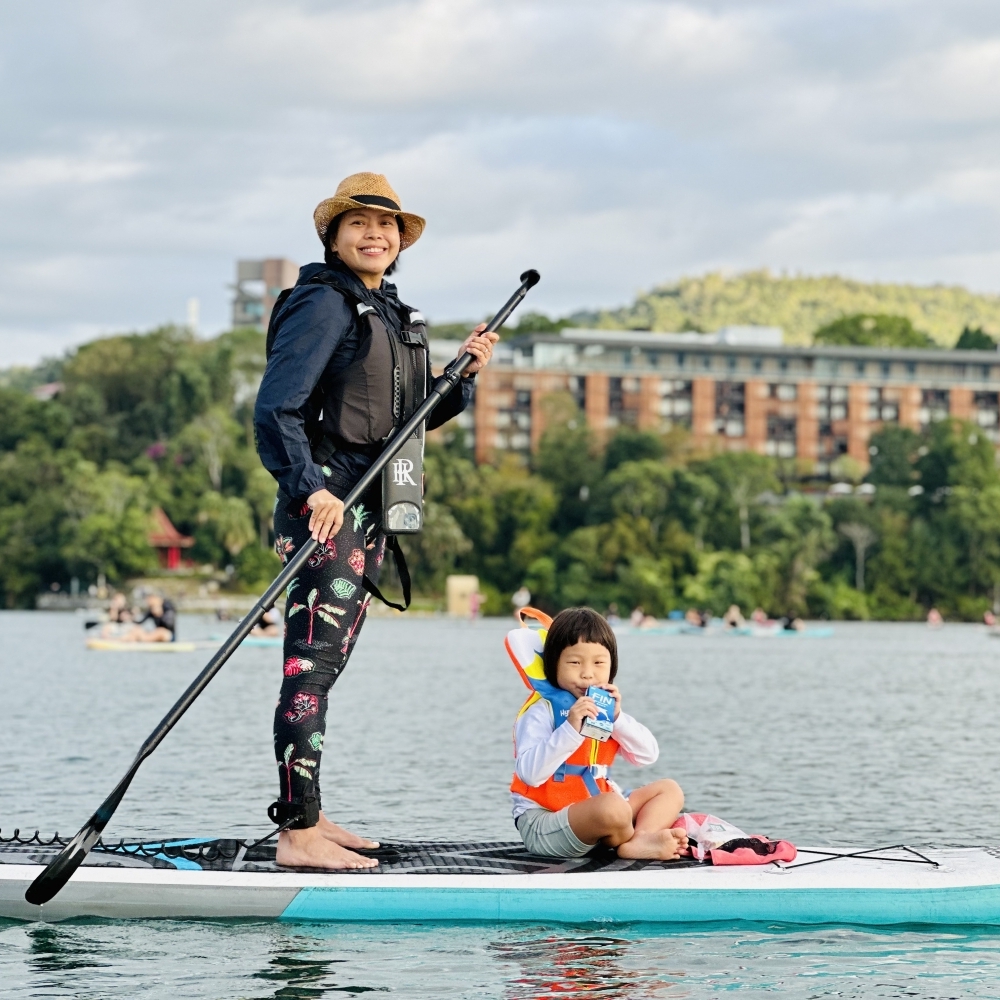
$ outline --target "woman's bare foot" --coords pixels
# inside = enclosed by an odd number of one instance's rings
[[[283,831],[279,835],[276,854],[276,863],[283,866],[294,867],[309,867],[325,869],[357,869],[377,867],[377,860],[361,856],[335,843],[322,834],[319,826],[309,828]]]
[[[680,855],[681,847],[678,838],[674,836],[674,831],[668,829],[652,832],[636,832],[631,839],[617,848],[618,855],[623,858],[665,861],[675,859]]]
[[[352,833],[335,824],[328,819],[323,812],[320,811],[318,828],[324,837],[345,848],[358,849],[375,849],[379,847],[379,842],[368,839]]]

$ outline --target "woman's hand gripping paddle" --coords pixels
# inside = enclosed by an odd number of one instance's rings
[[[97,841],[124,797],[142,762],[150,755],[183,715],[305,564],[318,544],[311,539],[290,560],[254,606],[143,744],[128,771],[90,819],[59,854],[36,878],[24,895],[30,904],[41,905],[51,900],[65,885]],[[390,440],[382,453],[344,500],[347,510],[357,502],[389,462],[440,402],[457,384],[467,367],[477,359],[467,352],[448,367],[431,392],[411,418]],[[486,327],[486,332],[493,332],[501,327],[540,276],[534,269],[522,273],[520,286]]]

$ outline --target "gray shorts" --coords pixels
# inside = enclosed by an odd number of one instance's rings
[[[519,817],[516,825],[528,852],[537,856],[568,859],[584,857],[594,846],[583,842],[577,837],[570,826],[568,815],[569,807],[553,812],[540,807],[529,809]]]

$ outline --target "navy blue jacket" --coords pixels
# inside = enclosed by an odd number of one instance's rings
[[[355,310],[342,293],[326,284],[305,284],[321,271],[330,269],[327,264],[314,263],[302,267],[295,287],[273,320],[275,335],[271,354],[257,394],[254,417],[258,455],[287,497],[300,500],[325,487],[343,498],[372,464],[373,458],[365,452],[337,450],[325,464],[331,471],[328,475],[312,458],[309,441],[317,429],[322,403],[318,385],[325,370],[334,375],[355,361],[363,331]],[[401,309],[394,285],[383,281],[380,290],[370,291],[345,265],[337,267],[351,279],[359,299],[375,307],[384,323],[398,331],[402,328]],[[431,430],[462,412],[473,398],[475,377],[465,378],[439,403],[426,424]]]

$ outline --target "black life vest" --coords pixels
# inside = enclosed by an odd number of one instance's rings
[[[419,312],[399,302],[404,319],[399,333],[381,317],[373,298],[360,298],[350,280],[333,269],[320,272],[304,284],[325,284],[339,291],[356,311],[361,325],[361,339],[356,357],[345,369],[320,377],[317,402],[322,413],[320,437],[330,439],[326,448],[318,440],[311,442],[316,452],[332,453],[332,447],[353,450],[375,450],[408,419],[426,397],[429,378],[429,353],[425,319]],[[276,319],[294,288],[280,292],[272,310],[266,338],[266,355],[270,358],[276,333]],[[321,454],[315,454],[317,461],[326,460]]]

